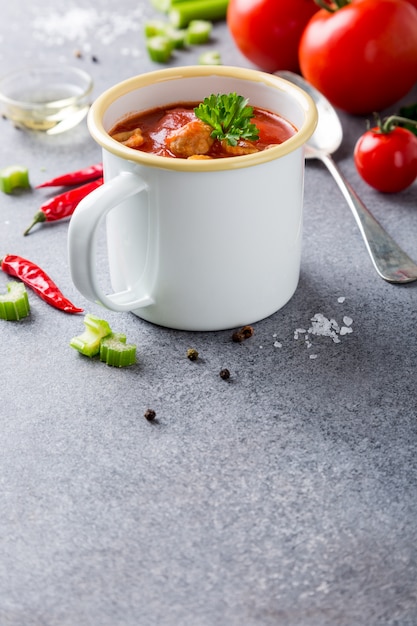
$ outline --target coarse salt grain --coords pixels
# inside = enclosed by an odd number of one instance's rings
[[[352,326],[353,320],[350,316],[343,316],[343,321],[344,325],[340,327],[336,320],[333,318],[328,319],[322,313],[316,313],[311,319],[312,324],[308,329],[298,328],[294,331],[294,340],[300,339],[300,335],[304,337],[304,342],[307,349],[311,348],[313,344],[311,340],[311,336],[321,336],[331,338],[334,343],[341,343],[340,337],[349,334],[353,332]],[[309,359],[316,359],[318,355],[316,354],[310,354]]]
[[[280,341],[275,341],[273,345],[274,345],[274,347],[278,348],[282,348],[282,343],[278,342]]]
[[[341,296],[343,297],[340,297],[337,299],[338,303],[343,303],[345,301],[345,297]]]
[[[300,328],[299,328],[294,331],[294,339],[298,339],[300,334],[303,334],[307,332],[306,329]]]
[[[353,329],[351,327],[343,326],[342,326],[340,330],[340,335],[345,335],[353,332]]]
[[[142,29],[143,7],[140,6],[128,13],[98,11],[93,8],[74,7],[63,13],[48,12],[48,14],[38,15],[32,23],[34,37],[48,45],[62,44],[66,41],[81,41],[92,38],[105,45],[111,44],[119,37],[124,35],[130,31],[138,31]]]
[[[339,326],[335,320],[326,318],[323,314],[319,313],[311,317],[312,324],[308,331],[312,335],[326,336],[331,337],[334,342],[336,343],[340,342],[338,335],[340,330]]]

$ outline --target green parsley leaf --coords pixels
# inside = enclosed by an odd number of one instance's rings
[[[194,113],[199,119],[212,127],[213,129],[211,136],[216,139],[221,140],[226,139],[230,145],[236,146],[240,138],[255,142],[259,137],[258,127],[250,121],[253,116],[253,108],[248,105],[248,99],[235,93],[227,94],[213,94],[208,97],[194,109]]]

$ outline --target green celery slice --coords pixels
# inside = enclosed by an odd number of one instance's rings
[[[145,38],[149,38],[154,36],[165,35],[167,30],[170,25],[165,21],[157,19],[153,19],[145,22],[144,28]]]
[[[110,366],[120,367],[124,367],[132,365],[136,363],[136,345],[130,344],[126,344],[126,336],[121,333],[112,333],[101,340],[100,347],[100,360]]]
[[[189,24],[186,33],[186,43],[190,45],[200,45],[208,42],[210,38],[212,30],[212,24],[210,21],[202,20],[192,20]]]
[[[159,48],[163,49],[163,54],[167,53],[167,50],[171,51],[175,48],[182,48],[185,46],[187,29],[177,29],[169,22],[158,19],[153,19],[145,23],[144,31],[146,40],[148,40],[154,37],[161,37],[162,39],[156,39],[152,42],[146,42],[152,49],[157,48],[157,52],[155,54],[159,55],[160,51]],[[166,42],[164,38],[169,39],[169,44]],[[165,45],[167,49],[165,51]]]
[[[25,189],[30,188],[29,175],[28,169],[26,167],[19,165],[11,165],[0,169],[0,189],[5,193],[9,194],[13,192],[15,188],[21,187]]]
[[[168,36],[164,35],[155,35],[157,36],[149,37],[146,41],[146,46],[149,56],[152,61],[160,63],[165,63],[170,60],[172,53],[173,48],[173,44],[171,40]]]
[[[0,318],[9,321],[17,321],[28,316],[30,312],[30,307],[27,292],[24,284],[16,281],[11,281],[6,285],[8,293],[0,295]]]
[[[70,346],[77,350],[82,354],[86,356],[91,357],[98,355],[100,351],[100,343],[103,338],[111,334],[111,328],[107,321],[101,319],[91,314],[86,314],[84,318],[84,323],[87,329],[80,335],[72,338],[70,342]]]
[[[199,56],[198,63],[201,65],[222,65],[222,62],[221,55],[219,51],[206,51]]]
[[[166,28],[165,35],[170,39],[172,46],[176,49],[180,49],[185,47],[186,41],[187,29],[176,29],[170,25]]]

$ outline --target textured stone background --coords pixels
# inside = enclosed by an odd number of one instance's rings
[[[119,371],[79,356],[67,343],[82,330],[82,317],[60,314],[29,293],[33,315],[19,324],[1,322],[0,489],[0,625],[5,626],[409,626],[417,624],[416,296],[417,285],[391,286],[376,276],[353,218],[334,182],[321,164],[308,163],[306,172],[304,249],[300,285],[294,297],[282,311],[255,325],[255,336],[241,344],[231,342],[231,332],[187,333],[158,328],[127,314],[110,313],[82,299],[69,277],[66,248],[67,222],[41,226],[24,239],[22,233],[48,192],[39,191],[0,198],[0,253],[20,254],[42,265],[59,283],[66,295],[90,312],[104,317],[138,347],[138,366]],[[50,62],[80,65],[93,74],[96,95],[119,80],[155,68],[144,52],[142,22],[153,14],[145,2],[98,0],[86,10],[84,3],[14,1],[1,8],[0,61],[3,72],[25,64]],[[51,138],[16,131],[9,122],[1,120],[0,166],[21,162],[29,167],[32,184],[101,159],[84,123],[66,134]],[[365,119],[341,115],[346,137],[336,157],[342,170],[377,217],[411,255],[417,258],[417,185],[397,196],[383,196],[366,187],[354,170],[351,150],[365,127]],[[343,326],[348,316],[352,333],[339,335],[340,341],[307,333],[313,316],[319,313]],[[224,23],[215,27],[211,47],[221,50],[224,64],[248,65],[230,40]],[[178,54],[176,65],[196,63],[199,49]],[[148,423],[142,416],[149,406],[157,412],[157,423]],[[189,346],[198,349],[201,359],[193,363],[185,357]],[[218,371],[229,367],[232,379],[223,382]],[[0,275],[0,292],[9,278]],[[417,91],[405,100],[417,100]]]

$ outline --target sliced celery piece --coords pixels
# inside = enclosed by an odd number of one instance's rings
[[[27,292],[24,284],[16,281],[11,281],[6,285],[8,293],[0,295],[0,318],[9,321],[16,321],[28,316],[30,312],[30,307]]]
[[[187,33],[186,29],[177,29],[168,24],[166,29],[165,34],[170,40],[172,44],[173,48],[179,49],[184,47],[186,43],[186,37]]]
[[[84,322],[86,329],[82,334],[71,339],[70,346],[77,350],[82,354],[91,357],[92,357],[100,353],[100,344],[101,340],[112,332],[110,326],[107,321],[101,319],[91,314],[86,314],[84,318]]]
[[[126,335],[119,333],[112,333],[101,340],[100,347],[100,360],[110,366],[121,367],[129,366],[136,363],[136,346],[132,344],[126,344]]]
[[[172,52],[173,48],[173,44],[169,37],[165,35],[155,35],[157,36],[149,37],[146,41],[146,46],[149,56],[152,61],[160,63],[166,63],[171,57]]]
[[[144,26],[144,33],[146,38],[161,35],[165,35],[167,30],[170,25],[165,21],[157,19],[153,19],[146,22]]]
[[[222,63],[220,52],[216,51],[208,51],[203,53],[199,56],[198,63],[201,65],[221,65]]]
[[[170,44],[167,48],[178,48],[184,47],[187,33],[186,29],[175,29],[170,22],[156,19],[147,21],[144,28],[145,38],[148,39],[155,37],[165,37],[169,40]],[[150,43],[151,47],[157,46],[159,48],[161,45],[161,40],[156,40]],[[163,49],[166,46],[162,46]]]
[[[171,4],[170,0],[150,0],[151,5],[152,5],[157,11],[165,13],[170,9],[171,5]]]
[[[5,193],[9,194],[13,192],[15,188],[30,188],[28,168],[20,165],[11,165],[0,169],[0,189]]]
[[[189,24],[186,33],[186,43],[190,45],[198,45],[206,43],[209,41],[212,30],[212,24],[210,21],[202,20],[192,20]]]

